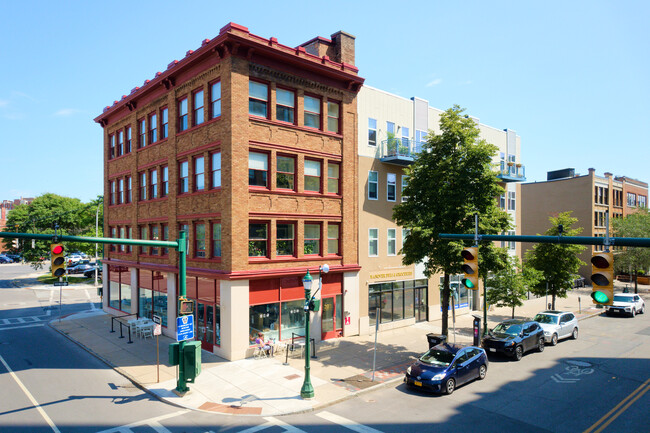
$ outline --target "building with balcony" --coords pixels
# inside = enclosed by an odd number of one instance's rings
[[[178,239],[181,229],[190,235],[187,262],[187,297],[194,302],[195,327],[203,348],[231,361],[252,355],[251,341],[262,331],[265,339],[287,340],[304,333],[304,292],[302,280],[308,269],[317,281],[320,266],[327,264],[331,270],[322,276],[321,309],[313,315],[312,336],[318,340],[359,333],[357,161],[357,94],[363,82],[354,63],[355,37],[340,31],[327,38],[317,37],[297,47],[284,46],[275,39],[256,36],[245,27],[232,23],[223,27],[215,38],[206,40],[112,104],[95,119],[104,131],[105,232],[112,237],[161,240]],[[178,290],[178,256],[174,249],[115,246],[106,249],[104,264],[104,310],[116,315],[132,314],[142,317],[161,316],[164,334],[175,338]]]
[[[400,251],[407,230],[396,225],[392,217],[393,206],[407,199],[401,192],[408,181],[403,169],[414,162],[429,131],[440,133],[439,120],[443,110],[431,107],[428,101],[415,97],[408,99],[365,85],[358,94],[359,214],[359,224],[360,304],[360,331],[365,334],[379,320],[381,328],[405,326],[421,321],[432,320],[441,317],[440,298],[441,275],[426,279],[422,265],[403,266]],[[511,214],[515,227],[511,234],[519,234],[520,219],[519,184],[525,177],[520,155],[520,137],[512,130],[500,130],[480,123],[478,119],[474,119],[480,130],[480,136],[498,147],[499,151],[493,162],[505,192],[498,198],[500,206]],[[476,291],[473,296],[460,286],[460,276],[452,276],[452,284],[459,288],[459,296],[456,307],[461,314],[480,307]],[[519,243],[503,244],[514,255],[519,255]]]
[[[576,174],[573,168],[547,172],[547,181],[522,184],[522,234],[527,235],[543,234],[549,227],[549,217],[562,212],[572,211],[572,216],[579,220],[574,227],[583,227],[580,236],[593,237],[603,237],[606,233],[606,212],[610,218],[622,218],[642,207],[647,207],[648,183],[622,176],[617,178],[610,173],[605,173],[599,177],[591,167],[586,175]],[[591,273],[590,259],[593,252],[602,250],[602,246],[588,246],[579,257],[586,264],[580,268],[580,275],[589,281]],[[529,243],[524,243],[522,247],[524,252],[534,247]]]

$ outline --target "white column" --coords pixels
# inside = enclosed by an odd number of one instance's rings
[[[171,338],[176,339],[176,306],[178,299],[177,288],[176,283],[177,275],[174,273],[167,273],[167,306],[168,304],[167,313],[167,327],[165,335]]]
[[[360,313],[359,309],[360,303],[359,276],[359,272],[349,272],[343,274],[343,328],[345,336],[359,335],[360,329]],[[367,326],[367,314],[364,314],[366,328]],[[346,318],[349,317],[350,324],[346,326]]]
[[[130,272],[131,278],[130,282],[131,292],[131,309],[130,314],[137,314],[139,310],[138,304],[139,300],[138,293],[138,274],[139,270],[135,268],[130,268]]]
[[[236,360],[243,359],[248,355],[249,347],[249,280],[244,280],[234,281],[220,280],[221,338],[221,343],[220,347],[215,347],[214,353],[219,356],[229,360]]]

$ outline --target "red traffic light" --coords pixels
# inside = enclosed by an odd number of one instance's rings
[[[461,256],[466,260],[470,261],[475,260],[476,256],[475,255],[476,253],[474,248],[466,248],[461,251]]]
[[[55,254],[59,254],[63,253],[64,249],[65,248],[61,245],[54,245],[52,249],[52,253]]]

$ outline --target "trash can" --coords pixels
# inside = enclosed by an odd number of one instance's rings
[[[430,333],[426,335],[428,340],[429,348],[430,349],[437,345],[442,343],[446,341],[446,336],[444,335],[438,335],[431,333]]]

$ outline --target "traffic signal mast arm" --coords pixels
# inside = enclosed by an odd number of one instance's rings
[[[478,235],[479,241],[501,241],[518,242],[541,243],[563,243],[568,244],[599,245],[604,246],[606,243],[606,237],[587,237],[571,236],[513,235]],[[630,238],[618,237],[620,238],[609,237],[609,246],[615,246],[644,247],[650,247],[650,238]],[[475,240],[475,235],[467,234],[439,234],[440,239],[460,240],[471,241]]]

